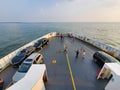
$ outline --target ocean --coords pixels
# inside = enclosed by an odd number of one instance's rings
[[[50,32],[54,32],[65,33],[72,32],[80,35],[85,36],[100,42],[104,43],[113,47],[120,50],[120,23],[104,23],[100,22],[95,23],[91,22],[45,22],[33,23],[23,22],[25,23],[19,22],[1,22],[0,25],[0,58],[1,58],[6,55],[20,47],[33,40],[36,39],[41,36]]]

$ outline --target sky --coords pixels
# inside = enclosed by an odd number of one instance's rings
[[[0,0],[0,22],[120,22],[120,0]]]

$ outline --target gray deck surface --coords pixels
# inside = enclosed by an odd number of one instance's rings
[[[44,48],[41,52],[43,54],[44,58],[44,63],[46,64],[48,77],[48,82],[45,83],[46,90],[74,90],[71,78],[67,60],[66,55],[63,51],[64,49],[64,45],[66,45],[68,49],[68,55],[72,72],[75,84],[76,90],[104,90],[104,88],[108,80],[98,80],[96,79],[96,75],[99,69],[98,65],[97,64],[93,62],[93,60],[92,56],[94,52],[99,50],[91,45],[77,39],[73,40],[72,38],[65,37],[64,40],[61,40],[60,37],[56,37],[51,39],[49,45]],[[12,77],[16,71],[17,69],[14,68],[13,69],[11,65],[10,67],[6,69],[6,70],[1,73],[0,74],[0,78],[1,76],[4,80],[4,88],[12,81]],[[85,59],[83,60],[80,54],[79,54],[78,58],[75,58],[75,50],[79,49],[80,50],[81,48],[82,47],[85,49],[86,53]],[[52,63],[52,60],[56,60],[56,63]]]
[[[81,42],[78,40],[77,39],[73,41],[73,39],[71,38],[65,37],[64,40],[61,41],[60,37],[55,37],[57,38],[53,38],[48,46],[42,52],[42,53],[44,57],[44,62],[46,65],[47,66],[48,78],[49,79],[47,83],[46,84],[46,90],[74,90],[73,88],[72,81],[70,76],[70,72],[67,63],[67,61],[65,53],[63,52],[64,46],[65,45],[67,46],[68,50],[68,54],[72,71],[74,80],[75,82],[76,90],[104,90],[104,88],[107,82],[107,80],[98,80],[96,79],[96,75],[99,69],[99,68],[96,63],[93,62],[93,58],[92,56],[95,51],[99,50],[92,46],[83,42]],[[76,60],[75,55],[75,50],[79,49],[80,51],[81,47],[85,48],[86,54],[84,61],[79,53],[79,56]],[[52,63],[52,59],[53,61],[55,59],[57,61],[56,64]]]
[[[2,72],[1,71],[0,76],[4,81],[4,85],[3,90],[12,82],[12,78],[15,73],[17,69],[18,68],[12,68],[14,67],[10,66]]]

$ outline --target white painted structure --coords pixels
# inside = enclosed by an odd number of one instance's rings
[[[46,67],[45,64],[33,64],[30,68],[26,75],[23,77],[25,78],[23,78],[17,82],[7,89],[8,90],[45,90],[45,85],[44,84],[43,77],[46,76],[47,77]]]
[[[112,75],[112,77],[108,83],[105,88],[105,90],[120,90],[120,84],[119,86],[120,82],[120,65],[117,63],[105,63],[99,74],[97,78],[98,80],[101,76],[102,79],[107,78],[111,75]],[[103,74],[103,75],[102,76],[102,74]]]

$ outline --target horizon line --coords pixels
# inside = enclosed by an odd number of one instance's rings
[[[58,21],[44,21],[40,22],[30,21],[31,22],[25,21],[11,21],[3,22],[5,21],[0,21],[0,23],[120,23],[120,22],[114,22],[116,21],[112,22],[102,21],[103,22],[99,21],[101,22],[96,22],[92,21],[94,22],[88,21],[76,22],[74,21],[72,22],[73,21],[69,22],[65,21],[67,22],[63,21],[64,22]]]

